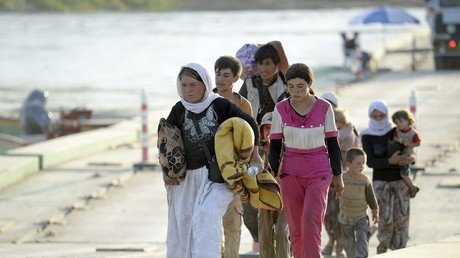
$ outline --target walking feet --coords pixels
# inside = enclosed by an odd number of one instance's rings
[[[333,245],[327,244],[323,249],[321,252],[321,254],[326,255],[331,255],[333,250]]]
[[[410,198],[414,198],[418,192],[419,192],[420,188],[416,186],[412,186],[414,187],[410,187]]]
[[[338,241],[335,247],[336,254],[336,258],[345,258],[345,256],[343,252],[344,249],[343,248],[342,243],[341,245]]]
[[[383,246],[379,244],[377,247],[377,254],[379,254],[386,253],[387,251],[387,247]]]

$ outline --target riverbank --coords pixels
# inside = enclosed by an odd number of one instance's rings
[[[109,0],[93,1],[84,1],[80,0],[68,1],[58,1],[50,0],[38,1],[16,0],[4,0],[0,2],[0,12],[24,12],[28,13],[43,12],[82,12],[105,11],[130,12],[150,12],[204,10],[223,10],[249,10],[302,9],[318,9],[367,7],[379,5],[391,5],[405,7],[423,7],[422,1],[416,0],[386,0],[376,3],[372,1],[358,0],[342,1],[344,0],[317,0],[307,1],[285,0],[253,0],[249,1],[243,0],[236,0],[232,1],[224,0],[170,0],[130,1]]]
[[[243,0],[236,0],[232,1],[224,0],[189,0],[186,7],[190,10],[258,10],[263,9],[267,10],[284,9],[342,9],[346,8],[369,7],[380,5],[387,5],[405,7],[423,7],[422,1],[414,0],[410,0],[406,1],[402,0],[386,0],[375,2],[374,1],[358,0],[345,1],[341,0],[311,0],[307,1],[285,0],[277,1],[279,0],[255,0],[251,1]]]

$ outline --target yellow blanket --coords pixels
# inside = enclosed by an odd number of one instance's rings
[[[248,165],[254,145],[254,134],[251,127],[245,120],[236,117],[228,119],[221,124],[215,136],[215,143],[216,157],[224,179],[229,189],[240,196],[243,202],[249,202],[253,207],[271,210],[282,210],[282,204],[279,186],[274,177],[266,170],[259,173],[256,177],[250,176],[247,173]]]

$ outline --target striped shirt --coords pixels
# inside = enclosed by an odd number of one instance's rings
[[[303,116],[297,113],[290,103],[288,99],[282,101],[277,104],[273,112],[272,124],[270,136],[270,139],[275,140],[284,139],[285,150],[283,156],[282,174],[296,175],[305,178],[324,176],[330,176],[332,171],[326,146],[325,138],[338,137],[338,131],[336,127],[333,111],[331,105],[324,100],[318,98],[313,105],[308,113]]]

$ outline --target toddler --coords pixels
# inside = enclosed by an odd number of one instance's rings
[[[414,155],[415,153],[414,148],[420,146],[421,140],[418,133],[413,127],[415,121],[412,115],[409,111],[405,110],[397,110],[392,116],[392,120],[396,126],[396,129],[393,138],[394,141],[399,142],[403,146],[401,152],[402,155]],[[410,165],[406,165],[401,168],[400,173],[402,178],[405,182],[409,188],[411,198],[415,197],[420,188],[416,186],[409,176],[410,174]]]

